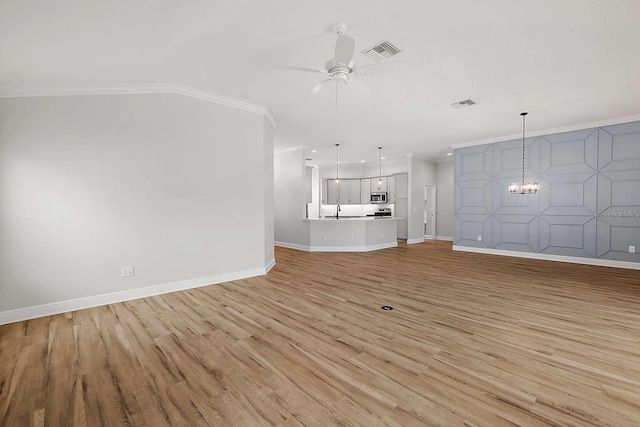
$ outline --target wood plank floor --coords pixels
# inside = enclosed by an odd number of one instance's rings
[[[277,266],[266,276],[0,326],[0,425],[5,426],[420,426],[500,426],[507,425],[640,426],[640,273],[635,271],[454,252],[448,242],[429,242],[368,253],[307,253],[277,247]],[[393,311],[380,311],[382,305],[393,305]]]

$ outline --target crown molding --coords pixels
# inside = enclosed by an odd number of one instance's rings
[[[410,159],[414,158],[416,159],[428,161],[433,162],[437,162],[437,159],[428,155],[427,155],[420,153],[410,153],[406,156]]]
[[[304,150],[305,146],[297,146],[293,147],[276,151],[275,152],[275,153],[279,153],[292,152],[300,150]]]
[[[640,121],[640,114],[636,115],[632,115],[596,121],[583,123],[562,127],[553,128],[527,132],[526,137],[532,137],[541,136],[573,131],[600,127],[638,121]],[[522,138],[522,133],[519,133],[500,137],[492,138],[450,145],[452,148],[456,149],[473,146],[513,140]]]
[[[174,84],[143,84],[137,85],[123,84],[121,85],[74,85],[52,86],[0,86],[0,98],[46,97],[61,96],[113,95],[132,94],[173,93],[214,103],[263,115],[269,124],[275,129],[278,125],[269,110],[265,107],[185,86]]]

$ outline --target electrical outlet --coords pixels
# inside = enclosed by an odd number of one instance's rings
[[[128,266],[130,267],[123,267],[121,270],[121,276],[122,278],[133,277],[134,275],[134,267],[132,266]]]
[[[482,241],[482,236],[480,235],[478,235],[477,238],[478,241]]]
[[[629,246],[629,253],[635,253],[635,246]]]

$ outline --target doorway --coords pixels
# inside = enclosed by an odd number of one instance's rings
[[[424,200],[424,238],[429,239],[436,240],[436,185],[425,185]]]

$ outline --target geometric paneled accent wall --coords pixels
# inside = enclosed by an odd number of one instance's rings
[[[622,124],[528,138],[525,141],[525,170],[527,181],[538,180],[541,186],[537,194],[510,194],[507,189],[510,182],[520,182],[522,171],[522,139],[463,148],[455,150],[454,183],[454,245],[569,256],[640,262],[640,121]],[[629,246],[636,246],[636,253],[629,253]]]

